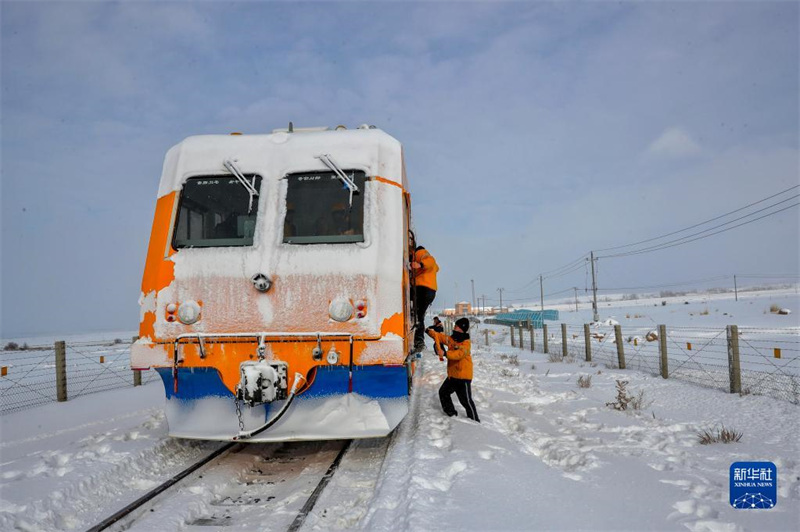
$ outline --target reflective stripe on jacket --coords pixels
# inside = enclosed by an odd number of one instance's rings
[[[421,264],[421,268],[414,271],[416,285],[426,287],[437,291],[437,273],[439,269],[438,265],[433,257],[426,249],[423,248],[416,251],[414,255],[414,261]]]
[[[471,343],[469,339],[462,342],[457,342],[450,336],[428,329],[426,333],[438,343],[449,348],[445,356],[448,360],[447,373],[448,377],[461,379],[472,380],[473,376],[473,365],[471,357]]]

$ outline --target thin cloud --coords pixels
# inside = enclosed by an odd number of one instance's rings
[[[648,146],[647,151],[648,155],[659,157],[674,158],[683,158],[696,156],[703,151],[700,145],[684,130],[678,127],[673,127],[666,130],[655,140]]]

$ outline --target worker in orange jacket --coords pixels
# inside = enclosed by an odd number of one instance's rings
[[[432,255],[422,246],[417,246],[414,255],[414,259],[411,263],[412,272],[415,280],[416,324],[414,342],[414,352],[420,352],[425,348],[424,335],[424,317],[428,308],[435,298],[437,287],[437,273],[439,269],[438,265]]]
[[[439,356],[447,358],[447,377],[442,384],[439,390],[439,396],[442,407],[445,414],[452,417],[457,415],[451,396],[455,392],[468,417],[476,422],[480,422],[471,393],[471,385],[473,374],[473,365],[471,355],[471,344],[468,332],[470,324],[468,318],[461,318],[455,322],[452,335],[447,336],[429,327],[425,332],[435,340],[434,348]],[[440,347],[445,345],[448,349],[445,354]]]

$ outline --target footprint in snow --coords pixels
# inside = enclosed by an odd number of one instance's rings
[[[424,489],[435,490],[443,492],[449,491],[452,485],[454,478],[468,468],[467,462],[457,461],[452,463],[446,468],[438,473],[435,477],[429,477],[425,478],[420,476],[414,476],[412,479],[413,482]]]

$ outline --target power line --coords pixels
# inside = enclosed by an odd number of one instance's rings
[[[547,294],[545,294],[545,297],[548,297],[561,294],[566,292],[570,292],[574,290],[574,287],[571,287],[560,291],[554,292]]]
[[[572,272],[579,268],[584,263],[585,259],[588,254],[583,254],[582,256],[560,267],[541,273],[521,287],[507,290],[509,292],[518,292],[527,288],[538,280],[541,275],[544,279],[557,278]],[[569,271],[561,272],[561,270],[570,269]]]
[[[577,264],[572,268],[568,270],[562,272],[558,274],[544,277],[544,279],[556,279],[564,276],[579,270],[586,268],[586,259],[584,259],[583,263]]]
[[[716,235],[782,212],[800,204],[796,203],[783,208],[729,227],[724,227],[738,221],[743,220],[787,202],[800,197],[800,193],[739,217],[706,229],[671,240],[643,248],[607,255],[595,255],[596,258],[613,258],[631,256],[666,249]],[[597,251],[606,251],[636,246],[641,244],[658,240],[687,231],[726,217],[777,197],[800,187],[800,185],[795,185],[772,195],[761,199],[739,208],[679,230],[625,245],[603,248]],[[542,273],[537,276],[540,281],[557,279],[572,274],[582,268],[586,269],[587,253],[562,266]],[[521,287],[507,290],[511,292],[520,292],[526,290],[537,281],[535,277]],[[508,300],[513,301],[520,300],[519,298]],[[718,231],[713,231],[720,228],[725,228]]]
[[[783,275],[779,274],[737,274],[738,277],[747,278],[775,278],[779,279],[784,278],[800,278],[800,275],[796,274],[787,274]]]
[[[508,298],[504,297],[503,300],[504,304],[506,302],[523,301],[532,303],[533,306],[535,306],[535,296],[530,296],[528,297]],[[548,297],[570,291],[574,290],[571,286],[570,288],[556,292],[545,294],[544,293],[544,297]],[[489,301],[498,301],[498,298],[485,298]]]
[[[603,289],[598,288],[599,291],[637,290],[646,289],[665,288],[695,284],[730,279],[734,276],[731,275],[724,275],[702,279],[680,282],[657,285],[630,287],[603,288]]]
[[[596,290],[603,291],[642,290],[673,287],[712,282],[721,280],[732,279],[734,275],[722,275],[706,278],[654,285],[629,287],[599,288]],[[796,274],[781,275],[777,274],[737,274],[736,277],[743,278],[770,278],[774,279],[789,278],[800,278],[800,275]],[[516,302],[520,301],[529,302],[535,305],[535,295],[528,296],[509,299],[503,298],[504,302]],[[548,298],[569,292],[575,289],[575,287],[570,287],[565,289],[545,294],[544,297]],[[499,299],[486,297],[485,301],[495,302]]]
[[[748,224],[779,213],[799,205],[800,203],[796,203],[764,215],[718,231],[702,236],[697,236],[697,238],[689,238],[712,230],[751,216],[762,211],[776,206],[787,201],[800,197],[800,194],[792,197],[759,210],[744,216],[705,230],[684,237],[645,248],[621,253],[601,256],[597,258],[611,258],[629,256],[641,254],[677,246],[713,236]]]
[[[775,194],[726,213],[685,228],[680,230],[629,244],[600,249],[596,251],[606,251],[628,247],[630,247],[644,243],[649,242],[677,234],[700,226],[725,217],[781,195],[789,191],[800,187],[800,185],[796,185]]]
[[[577,264],[579,265],[584,263],[587,255],[588,255],[586,252],[577,259],[563,266],[549,271],[543,272],[540,274],[545,278],[549,278],[551,275],[554,276],[561,270],[567,269]]]

